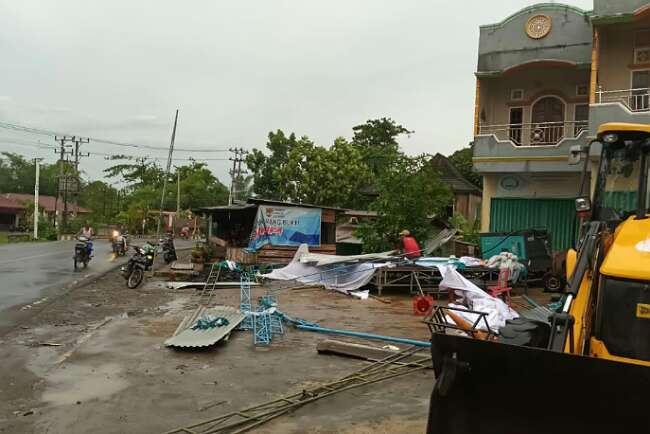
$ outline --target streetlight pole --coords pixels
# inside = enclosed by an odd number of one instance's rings
[[[33,238],[38,240],[38,230],[39,208],[39,195],[40,173],[40,162],[43,158],[34,158],[35,166],[35,180],[34,195],[33,230]]]

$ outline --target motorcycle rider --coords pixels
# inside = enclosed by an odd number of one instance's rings
[[[92,257],[93,251],[92,237],[94,234],[94,232],[88,220],[80,230],[79,235],[84,237],[87,238],[86,244],[88,256],[90,258]]]

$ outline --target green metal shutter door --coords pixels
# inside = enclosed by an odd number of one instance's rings
[[[554,251],[560,251],[572,247],[574,235],[577,229],[577,218],[575,210],[575,201],[571,199],[528,199],[492,198],[490,213],[490,232],[509,232],[530,229],[546,229],[550,234]]]

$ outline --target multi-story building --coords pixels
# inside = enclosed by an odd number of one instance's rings
[[[555,250],[561,250],[571,245],[576,229],[574,202],[580,187],[581,167],[568,164],[569,149],[574,145],[585,145],[592,140],[600,124],[612,121],[650,123],[650,2],[635,0],[594,0],[594,11],[585,11],[572,6],[547,3],[527,7],[498,23],[481,27],[477,70],[474,133],[474,167],[483,177],[482,231],[509,231],[542,227],[550,230]],[[591,172],[595,174],[597,149],[593,149]]]

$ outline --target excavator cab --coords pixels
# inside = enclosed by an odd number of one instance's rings
[[[560,306],[544,321],[517,318],[506,323],[496,336],[482,339],[475,333],[450,333],[448,329],[432,326],[432,351],[436,382],[431,398],[427,433],[432,434],[505,434],[650,432],[650,417],[647,413],[650,385],[650,125],[611,123],[601,125],[596,140],[586,149],[579,150],[577,160],[583,163],[583,186],[589,185],[593,191],[591,197],[578,193],[576,211],[583,221],[576,249],[567,255],[567,284]],[[588,183],[590,171],[594,179]]]

